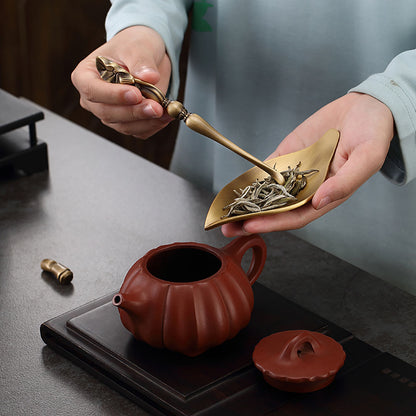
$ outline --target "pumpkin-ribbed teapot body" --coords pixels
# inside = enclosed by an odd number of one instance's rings
[[[266,258],[266,245],[259,235],[251,235],[237,238],[221,249],[198,243],[175,243],[159,247],[150,251],[133,265],[128,272],[119,293],[114,296],[113,304],[119,308],[121,321],[136,339],[143,341],[154,347],[165,348],[191,356],[195,356],[234,337],[239,331],[249,323],[254,302],[253,293],[251,286],[262,272]],[[252,260],[247,272],[243,270],[241,264],[244,254],[252,248]]]

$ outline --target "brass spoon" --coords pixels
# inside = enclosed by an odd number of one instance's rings
[[[271,166],[263,162],[244,150],[222,135],[200,116],[194,113],[189,113],[181,102],[168,100],[163,93],[158,88],[151,84],[134,77],[124,68],[120,65],[102,56],[96,57],[96,66],[100,74],[101,78],[108,82],[132,85],[136,86],[141,92],[144,97],[155,100],[165,108],[171,117],[184,121],[189,128],[219,143],[247,160],[267,173],[280,184],[284,184],[285,180],[281,174]]]
[[[300,191],[296,197],[297,199],[293,203],[271,210],[227,217],[223,218],[227,211],[223,209],[234,200],[236,196],[233,190],[243,189],[257,180],[264,180],[264,173],[255,167],[247,171],[225,186],[217,195],[213,201],[206,217],[205,226],[206,231],[226,223],[244,220],[258,216],[272,215],[281,212],[292,210],[305,204],[309,201],[326,178],[329,167],[337,146],[340,134],[338,130],[332,129],[324,134],[319,140],[310,146],[299,151],[281,156],[267,161],[266,162],[280,171],[286,170],[289,166],[294,167],[301,161],[301,170],[317,169],[319,172],[307,177],[307,184],[304,189]]]

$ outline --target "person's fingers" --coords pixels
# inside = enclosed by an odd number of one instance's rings
[[[328,204],[341,200],[346,200],[365,182],[381,168],[385,155],[380,146],[374,146],[371,142],[367,142],[355,148],[343,165],[337,170],[335,174],[326,180],[318,189],[312,200],[312,206],[316,209],[320,210]]]
[[[331,202],[321,209],[319,210],[314,209],[310,203],[290,211],[283,212],[272,215],[259,216],[245,221],[223,224],[221,230],[225,237],[234,237],[244,235],[259,233],[258,234],[278,231],[291,230],[302,228],[311,222],[322,216],[342,203],[346,199],[338,199],[337,201]]]
[[[117,123],[103,123],[115,130],[125,135],[129,135],[138,138],[142,139],[146,139],[154,134],[166,126],[172,119],[168,116],[164,116],[158,119],[146,120],[140,120],[131,122]]]
[[[102,55],[126,68],[132,75],[145,81],[157,85],[165,94],[168,87],[170,78],[171,66],[170,60],[163,46],[163,42],[159,45],[160,37],[148,28],[135,29],[134,31],[140,30],[141,35],[145,37],[141,41],[141,47],[129,48],[129,52],[125,54],[127,61],[125,61],[121,58],[123,46],[127,47],[125,43],[126,39],[129,39],[129,32],[133,32],[133,28],[129,28],[119,34],[120,39],[114,39],[107,44],[99,48],[78,64],[71,76],[71,80],[83,99],[83,105],[88,107],[88,102],[103,103],[117,105],[131,105],[140,103],[142,99],[139,89],[127,85],[113,84],[107,83],[101,79],[96,68],[96,56]],[[118,43],[124,40],[116,50],[121,56],[113,56],[110,52],[112,43]]]
[[[224,224],[221,229],[224,236],[228,237],[232,237],[257,233],[265,233],[273,231],[277,231],[300,228],[305,225],[313,219],[321,216],[309,204],[294,210],[271,215],[260,216],[244,221]]]
[[[152,51],[145,49],[136,50],[134,56],[129,56],[129,62],[127,66],[128,71],[136,78],[138,78],[144,81],[156,85],[160,80],[160,75],[158,67],[159,63],[155,58]]]
[[[158,67],[160,75],[160,79],[158,83],[154,84],[166,94],[168,89],[171,77],[172,68],[171,67],[171,62],[169,56],[165,53],[163,58]]]
[[[342,199],[329,204],[321,210],[315,210],[310,203],[291,211],[284,212],[273,215],[268,215],[260,217],[256,217],[246,221],[242,224],[240,232],[243,232],[247,234],[275,232],[276,231],[292,230],[301,228],[320,217],[342,203]],[[233,230],[228,230],[230,235]]]
[[[142,101],[142,97],[140,91],[132,86],[116,84],[111,84],[106,82],[101,79],[95,67],[95,60],[89,57],[80,63],[75,69],[71,75],[71,79],[74,85],[80,94],[81,100],[80,102],[82,106],[90,111],[88,103],[101,103],[115,105],[132,105],[140,103]]]
[[[135,77],[155,85],[165,93],[166,93],[169,84],[171,69],[171,62],[166,52],[164,42],[158,33],[147,27],[131,27],[124,30],[117,35],[115,41],[119,42],[119,38],[124,41],[128,40],[130,43],[130,37],[137,37],[139,32],[140,44],[135,45],[127,51],[120,52],[120,55],[126,57],[126,61],[117,63],[122,65]]]
[[[116,106],[122,106],[135,105],[142,102],[143,98],[139,90],[131,86],[126,86],[118,84],[110,84],[100,79],[93,79],[93,80],[86,82],[78,87],[80,94],[80,102],[83,107],[91,111],[89,105],[95,103]]]
[[[159,105],[156,101],[148,99],[144,100],[138,105],[126,105],[122,106],[116,105],[101,104],[85,101],[81,97],[81,105],[85,108],[94,113],[104,124],[130,122],[141,120],[159,118],[164,115],[164,111],[161,105]]]
[[[327,132],[331,128],[337,128],[338,125],[339,111],[341,100],[338,99],[320,109],[299,125],[284,138],[273,153],[268,157],[271,158],[276,157],[303,149],[313,144]]]
[[[75,70],[73,76],[73,81],[80,93],[80,103],[83,108],[93,113],[106,125],[114,129],[123,134],[132,135],[138,138],[144,139],[149,137],[164,127],[172,120],[164,111],[161,105],[155,101],[150,99],[144,99],[138,89],[132,86],[107,83],[100,78],[98,73],[95,68],[87,70],[82,67],[80,71]],[[170,71],[170,60],[166,65]],[[85,65],[92,67],[91,63]],[[146,121],[150,121],[147,125]]]
[[[145,139],[165,127],[172,119],[157,101],[144,97],[139,89],[131,85],[111,84],[101,79],[96,67],[96,56],[103,56],[127,69],[134,76],[155,85],[165,94],[168,88],[171,74],[171,62],[166,52],[163,40],[158,33],[149,27],[141,26],[132,26],[120,32],[109,41],[94,51],[78,64],[71,75],[72,82],[79,92],[81,106],[95,115],[106,125],[121,133]]]
[[[224,236],[227,237],[234,237],[243,235],[247,235],[250,234],[246,232],[243,228],[244,222],[240,221],[241,222],[233,222],[224,224],[221,226],[221,230]]]
[[[311,221],[319,216],[313,208],[308,204],[294,210],[280,213],[273,215],[261,217],[257,217],[246,221],[243,226],[244,230],[249,233],[259,233],[301,228]]]

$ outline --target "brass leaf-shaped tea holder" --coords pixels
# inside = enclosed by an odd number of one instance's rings
[[[111,83],[115,83],[132,85],[138,88],[144,97],[150,99],[157,101],[167,112],[173,118],[183,120],[188,127],[196,132],[214,140],[247,160],[267,173],[280,184],[284,184],[285,180],[281,174],[271,166],[264,163],[232,142],[217,131],[205,120],[197,114],[188,112],[181,102],[169,100],[158,88],[151,84],[136,78],[120,65],[102,56],[96,57],[96,66],[102,79]]]
[[[256,181],[263,179],[263,174],[257,167],[253,167],[226,185],[216,196],[209,209],[205,223],[205,229],[208,230],[229,222],[241,221],[260,216],[272,215],[298,208],[310,201],[321,184],[325,181],[332,159],[337,147],[340,135],[339,131],[335,129],[330,129],[317,141],[313,144],[296,152],[283,155],[276,158],[270,159],[266,162],[270,164],[280,171],[284,171],[289,166],[295,167],[300,161],[302,170],[317,170],[317,172],[308,177],[306,186],[296,195],[296,199],[293,202],[281,207],[269,210],[226,217],[224,208],[234,200],[236,196],[234,190],[242,189]]]

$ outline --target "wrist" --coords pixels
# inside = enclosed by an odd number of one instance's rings
[[[395,128],[394,117],[392,112],[387,105],[377,98],[369,94],[361,92],[357,92],[353,91],[346,94],[353,97],[358,101],[360,106],[365,110],[365,114],[368,114],[369,122],[377,121],[382,123],[389,132],[390,140],[392,139],[394,134]]]

